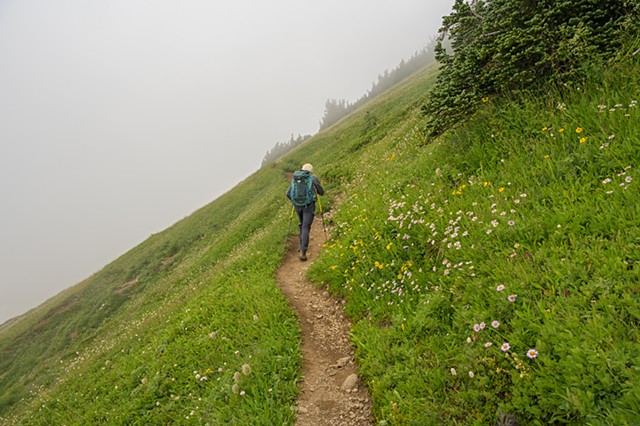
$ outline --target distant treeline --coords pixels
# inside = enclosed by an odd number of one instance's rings
[[[281,156],[310,138],[311,135],[298,136],[294,138],[292,133],[290,140],[286,142],[277,142],[274,147],[267,151],[262,161],[262,167],[274,161]]]
[[[390,71],[387,70],[382,74],[378,76],[378,81],[372,84],[372,88],[364,95],[353,103],[343,100],[336,100],[332,99],[326,101],[324,114],[320,122],[320,130],[326,129],[368,101],[376,97],[411,75],[435,61],[435,46],[436,42],[434,38],[428,46],[417,52],[407,61],[403,59],[399,65],[394,69]]]
[[[320,122],[319,131],[323,130],[331,126],[368,101],[374,98],[421,69],[435,61],[435,48],[437,41],[434,37],[428,45],[421,50],[417,52],[408,60],[403,59],[397,67],[390,71],[387,70],[382,74],[378,76],[378,81],[373,83],[371,89],[364,95],[353,103],[344,100],[339,100],[331,99],[326,101],[324,114]],[[293,134],[288,142],[277,142],[274,147],[268,150],[262,162],[262,167],[270,163],[311,137],[311,135],[293,137]]]

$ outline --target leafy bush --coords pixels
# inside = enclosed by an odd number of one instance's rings
[[[525,89],[543,93],[551,85],[567,82],[583,76],[590,66],[607,61],[620,49],[626,39],[637,36],[640,13],[637,0],[617,0],[598,2],[590,0],[533,2],[525,0],[456,0],[451,15],[444,17],[439,40],[450,39],[452,51],[448,51],[438,44],[436,59],[443,64],[436,87],[429,95],[424,111],[432,117],[427,127],[429,135],[436,135],[472,114],[480,102],[492,96]]]

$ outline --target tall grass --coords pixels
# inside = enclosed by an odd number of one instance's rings
[[[291,424],[300,365],[299,328],[294,315],[276,286],[273,273],[283,253],[286,228],[286,206],[281,200],[283,192],[283,173],[275,170],[263,170],[215,202],[145,242],[109,265],[67,296],[58,306],[35,311],[2,335],[3,421],[22,424],[140,424],[246,422],[250,419],[267,424]]]
[[[548,92],[547,96],[488,99],[479,113],[429,145],[425,145],[420,107],[434,79],[434,69],[427,69],[262,169],[217,200],[130,251],[82,283],[0,330],[0,420],[9,424],[292,424],[300,374],[299,325],[276,285],[274,273],[283,254],[289,216],[283,195],[288,173],[307,161],[313,163],[329,195],[322,204],[333,210],[334,234],[310,271],[312,279],[348,301],[345,308],[354,323],[352,338],[362,376],[371,392],[378,424],[487,424],[516,420],[521,424],[633,424],[640,409],[638,276],[640,256],[638,177],[640,72],[637,58],[626,58],[606,71],[595,71],[590,80]]]
[[[640,148],[638,59],[630,59],[579,84],[552,91],[545,97],[522,96],[512,100],[488,99],[479,114],[432,145],[422,146],[419,134],[408,129],[383,136],[387,141],[346,187],[345,202],[336,216],[336,235],[312,270],[312,277],[348,299],[346,310],[355,320],[353,335],[359,365],[369,384],[380,424],[483,424],[515,420],[522,424],[634,424],[640,411],[639,341],[640,201],[638,188]]]

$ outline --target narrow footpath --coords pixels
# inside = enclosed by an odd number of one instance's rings
[[[303,356],[301,390],[296,406],[297,410],[296,426],[316,426],[329,425],[334,426],[371,425],[371,401],[366,388],[361,382],[357,374],[353,351],[349,342],[350,323],[343,313],[342,302],[333,298],[328,291],[316,288],[306,277],[306,271],[320,251],[325,238],[321,218],[317,216],[312,227],[307,262],[298,259],[298,236],[292,236],[289,241],[289,249],[277,274],[278,284],[296,312],[301,324]]]

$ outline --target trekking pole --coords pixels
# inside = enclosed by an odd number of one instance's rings
[[[288,241],[290,234],[291,225],[293,217],[294,210],[294,206],[293,205],[291,210],[290,217],[290,218],[287,235],[284,243],[285,245],[285,251],[288,247]]]
[[[320,210],[320,212],[323,228],[324,233],[325,237],[325,241],[328,239],[326,230],[322,207],[321,200],[320,196],[318,196],[318,202]]]

